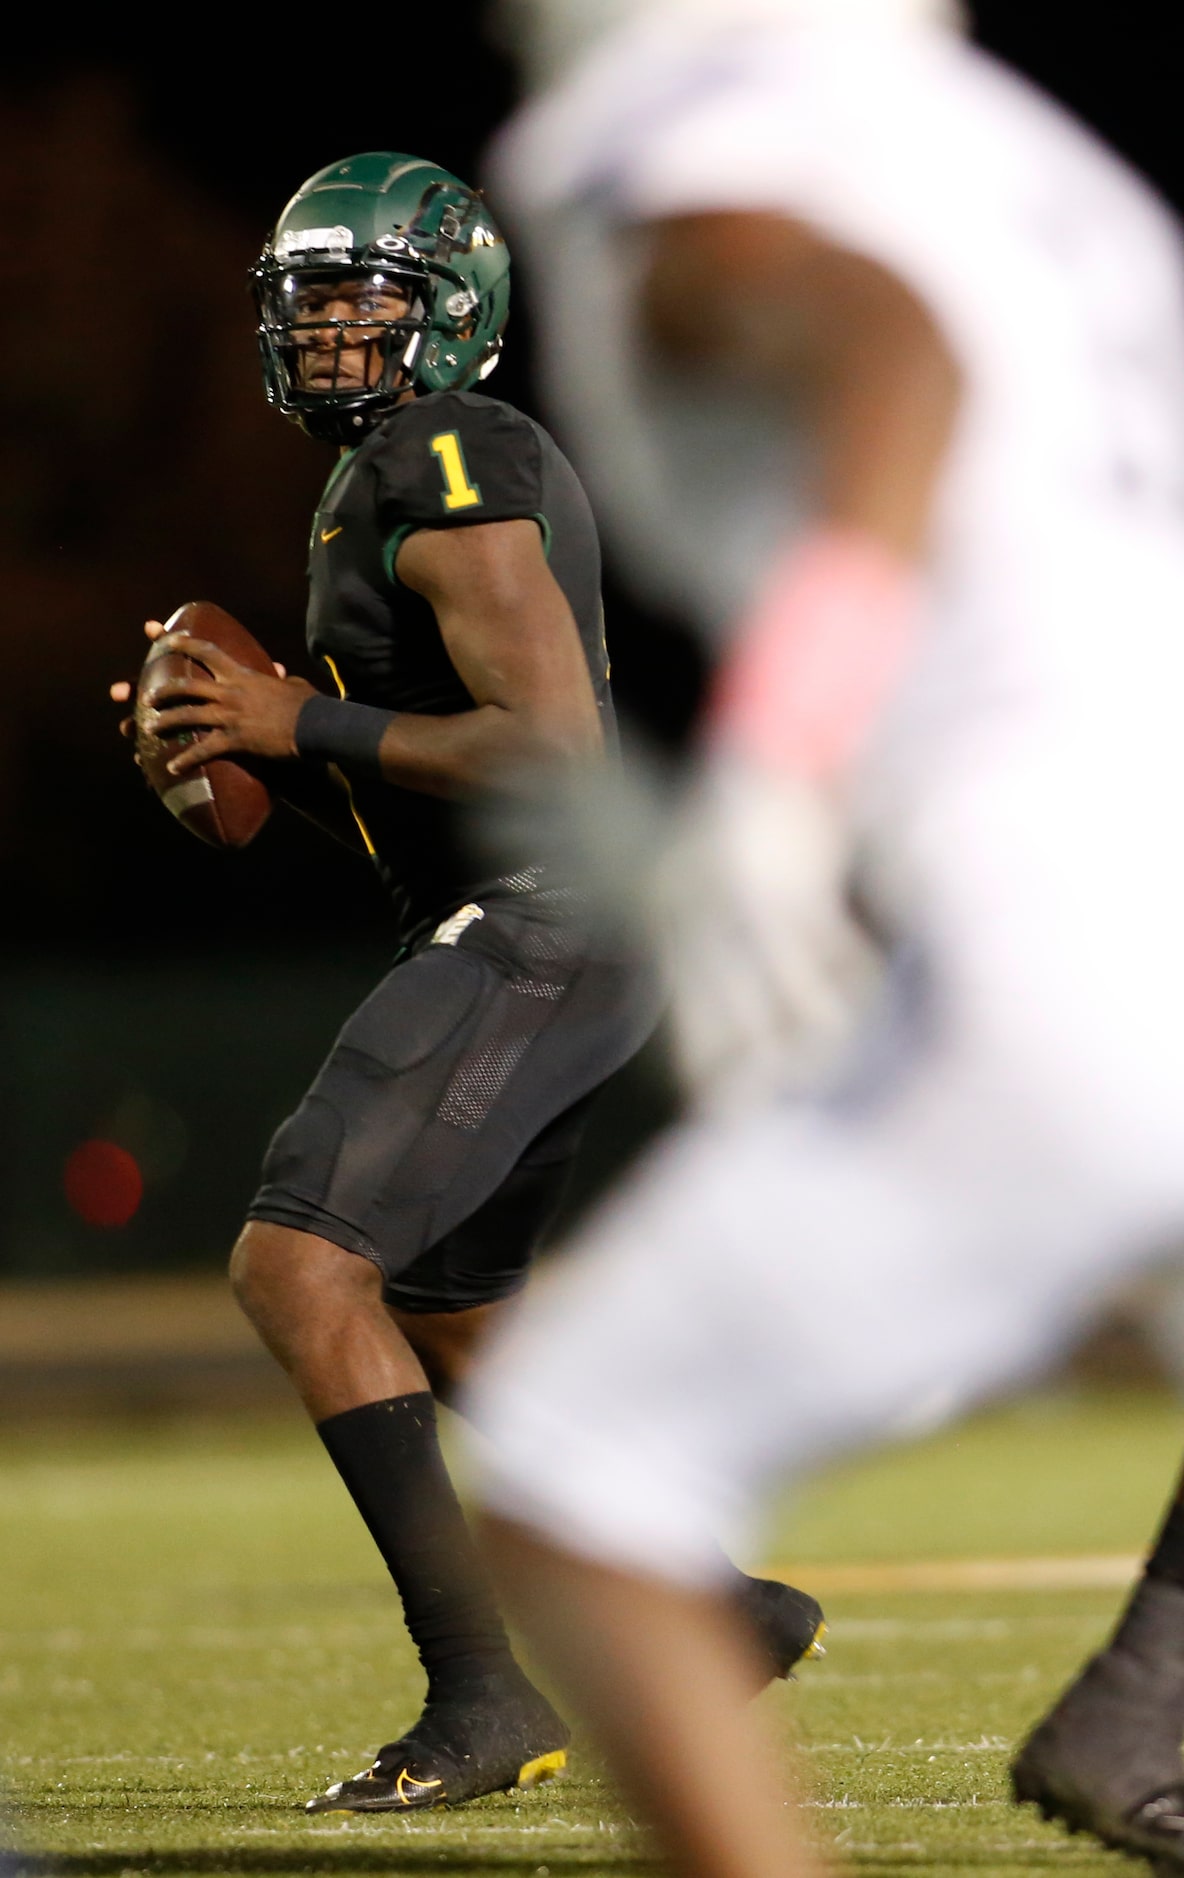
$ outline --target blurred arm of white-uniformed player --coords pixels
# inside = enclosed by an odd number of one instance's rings
[[[763,572],[707,703],[698,766],[662,881],[664,943],[673,984],[676,1033],[688,1082],[708,1101],[747,1100],[788,1076],[810,1074],[840,1043],[875,975],[874,951],[848,907],[844,793],[860,751],[922,628],[921,575],[933,486],[958,403],[958,368],[935,322],[910,288],[875,261],[834,246],[804,225],[772,212],[685,215],[652,225],[639,309],[650,342],[666,360],[779,402],[795,429],[809,431],[818,477],[813,522]],[[701,317],[726,281],[730,318]]]
[[[807,416],[819,464],[814,524],[768,567],[717,681],[702,735],[699,775],[668,870],[669,954],[687,1070],[709,1092],[742,1092],[780,1071],[803,1021],[833,1032],[863,961],[844,899],[847,852],[842,813],[846,780],[921,631],[920,573],[935,483],[959,404],[959,371],[933,318],[911,290],[876,262],[831,245],[805,226],[776,214],[736,212],[680,216],[652,224],[639,304],[649,339],[660,354],[784,403],[787,423]],[[595,1725],[625,1787],[652,1822],[678,1872],[712,1878],[763,1878],[809,1869],[748,1697],[744,1647],[715,1596],[564,1553],[512,1521],[486,1523],[507,1599],[570,1697]],[[728,319],[703,318],[727,282]]]

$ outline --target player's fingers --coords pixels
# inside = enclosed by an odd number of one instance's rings
[[[193,658],[218,678],[226,678],[241,675],[246,669],[220,648],[212,643],[181,633],[170,634],[170,650],[175,650]]]
[[[221,728],[224,723],[224,713],[217,705],[192,703],[173,707],[167,710],[149,710],[141,713],[141,726],[146,733],[161,739],[166,739],[184,729],[216,727]]]
[[[274,671],[278,678],[286,679],[288,674],[286,668],[282,663],[273,661]]]
[[[164,708],[197,699],[212,701],[226,699],[227,694],[224,682],[201,673],[196,673],[189,677],[168,679],[153,686],[152,695],[154,708]]]
[[[134,714],[121,719],[118,727],[120,735],[130,740],[135,738],[137,734],[137,723]]]
[[[113,701],[120,703],[128,702],[132,694],[132,687],[130,681],[116,681],[109,686],[109,695]]]
[[[150,619],[144,622],[144,632],[152,640],[159,638],[165,631],[163,622],[155,619]]]
[[[195,746],[185,749],[167,764],[168,773],[175,776],[184,774],[191,768],[196,767],[207,760],[203,739],[201,748]]]
[[[232,746],[231,739],[223,732],[215,730],[210,732],[172,758],[166,766],[170,775],[181,775],[227,752]]]

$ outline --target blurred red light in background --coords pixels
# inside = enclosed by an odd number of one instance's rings
[[[91,1139],[80,1144],[68,1157],[64,1171],[64,1190],[69,1205],[87,1224],[105,1227],[119,1227],[127,1224],[137,1211],[143,1192],[143,1179],[136,1160],[127,1150],[110,1141]]]

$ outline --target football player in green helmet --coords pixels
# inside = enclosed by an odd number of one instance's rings
[[[556,1211],[594,1092],[644,1042],[656,1014],[651,979],[625,944],[591,922],[578,892],[528,841],[495,863],[471,842],[467,809],[514,777],[604,761],[615,745],[595,525],[583,488],[551,437],[526,415],[475,389],[497,363],[508,308],[509,264],[504,240],[480,195],[437,165],[404,153],[368,152],[322,169],[287,204],[252,271],[267,397],[312,436],[340,447],[311,530],[307,638],[336,695],[297,678],[249,673],[214,648],[188,642],[212,674],[164,703],[158,726],[203,732],[173,763],[178,774],[221,754],[272,758],[277,792],[306,807],[315,790],[343,805],[393,897],[398,961],[345,1027],[303,1102],[273,1138],[231,1267],[236,1294],[261,1337],[289,1373],[392,1575],[429,1682],[423,1716],[360,1773],[309,1801],[309,1810],[408,1812],[546,1778],[564,1764],[568,1728],[517,1665],[438,1448],[434,1407],[463,1381],[471,1352],[519,1288]],[[763,1649],[767,1677],[785,1675],[812,1646],[822,1619],[816,1603],[786,1585],[736,1575],[736,1591]]]
[[[480,195],[440,167],[415,157],[368,152],[330,166],[310,179],[285,208],[253,271],[266,395],[313,436],[352,446],[409,394],[464,390],[489,376],[498,362],[509,305],[509,260],[505,241]]]

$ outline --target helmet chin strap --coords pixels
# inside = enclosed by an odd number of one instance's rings
[[[968,23],[962,0],[494,0],[494,31],[519,62],[526,80],[537,90],[563,76],[567,68],[605,37],[632,24],[668,22],[692,28],[717,24],[735,27],[753,23],[876,29],[926,26],[965,31]]]

